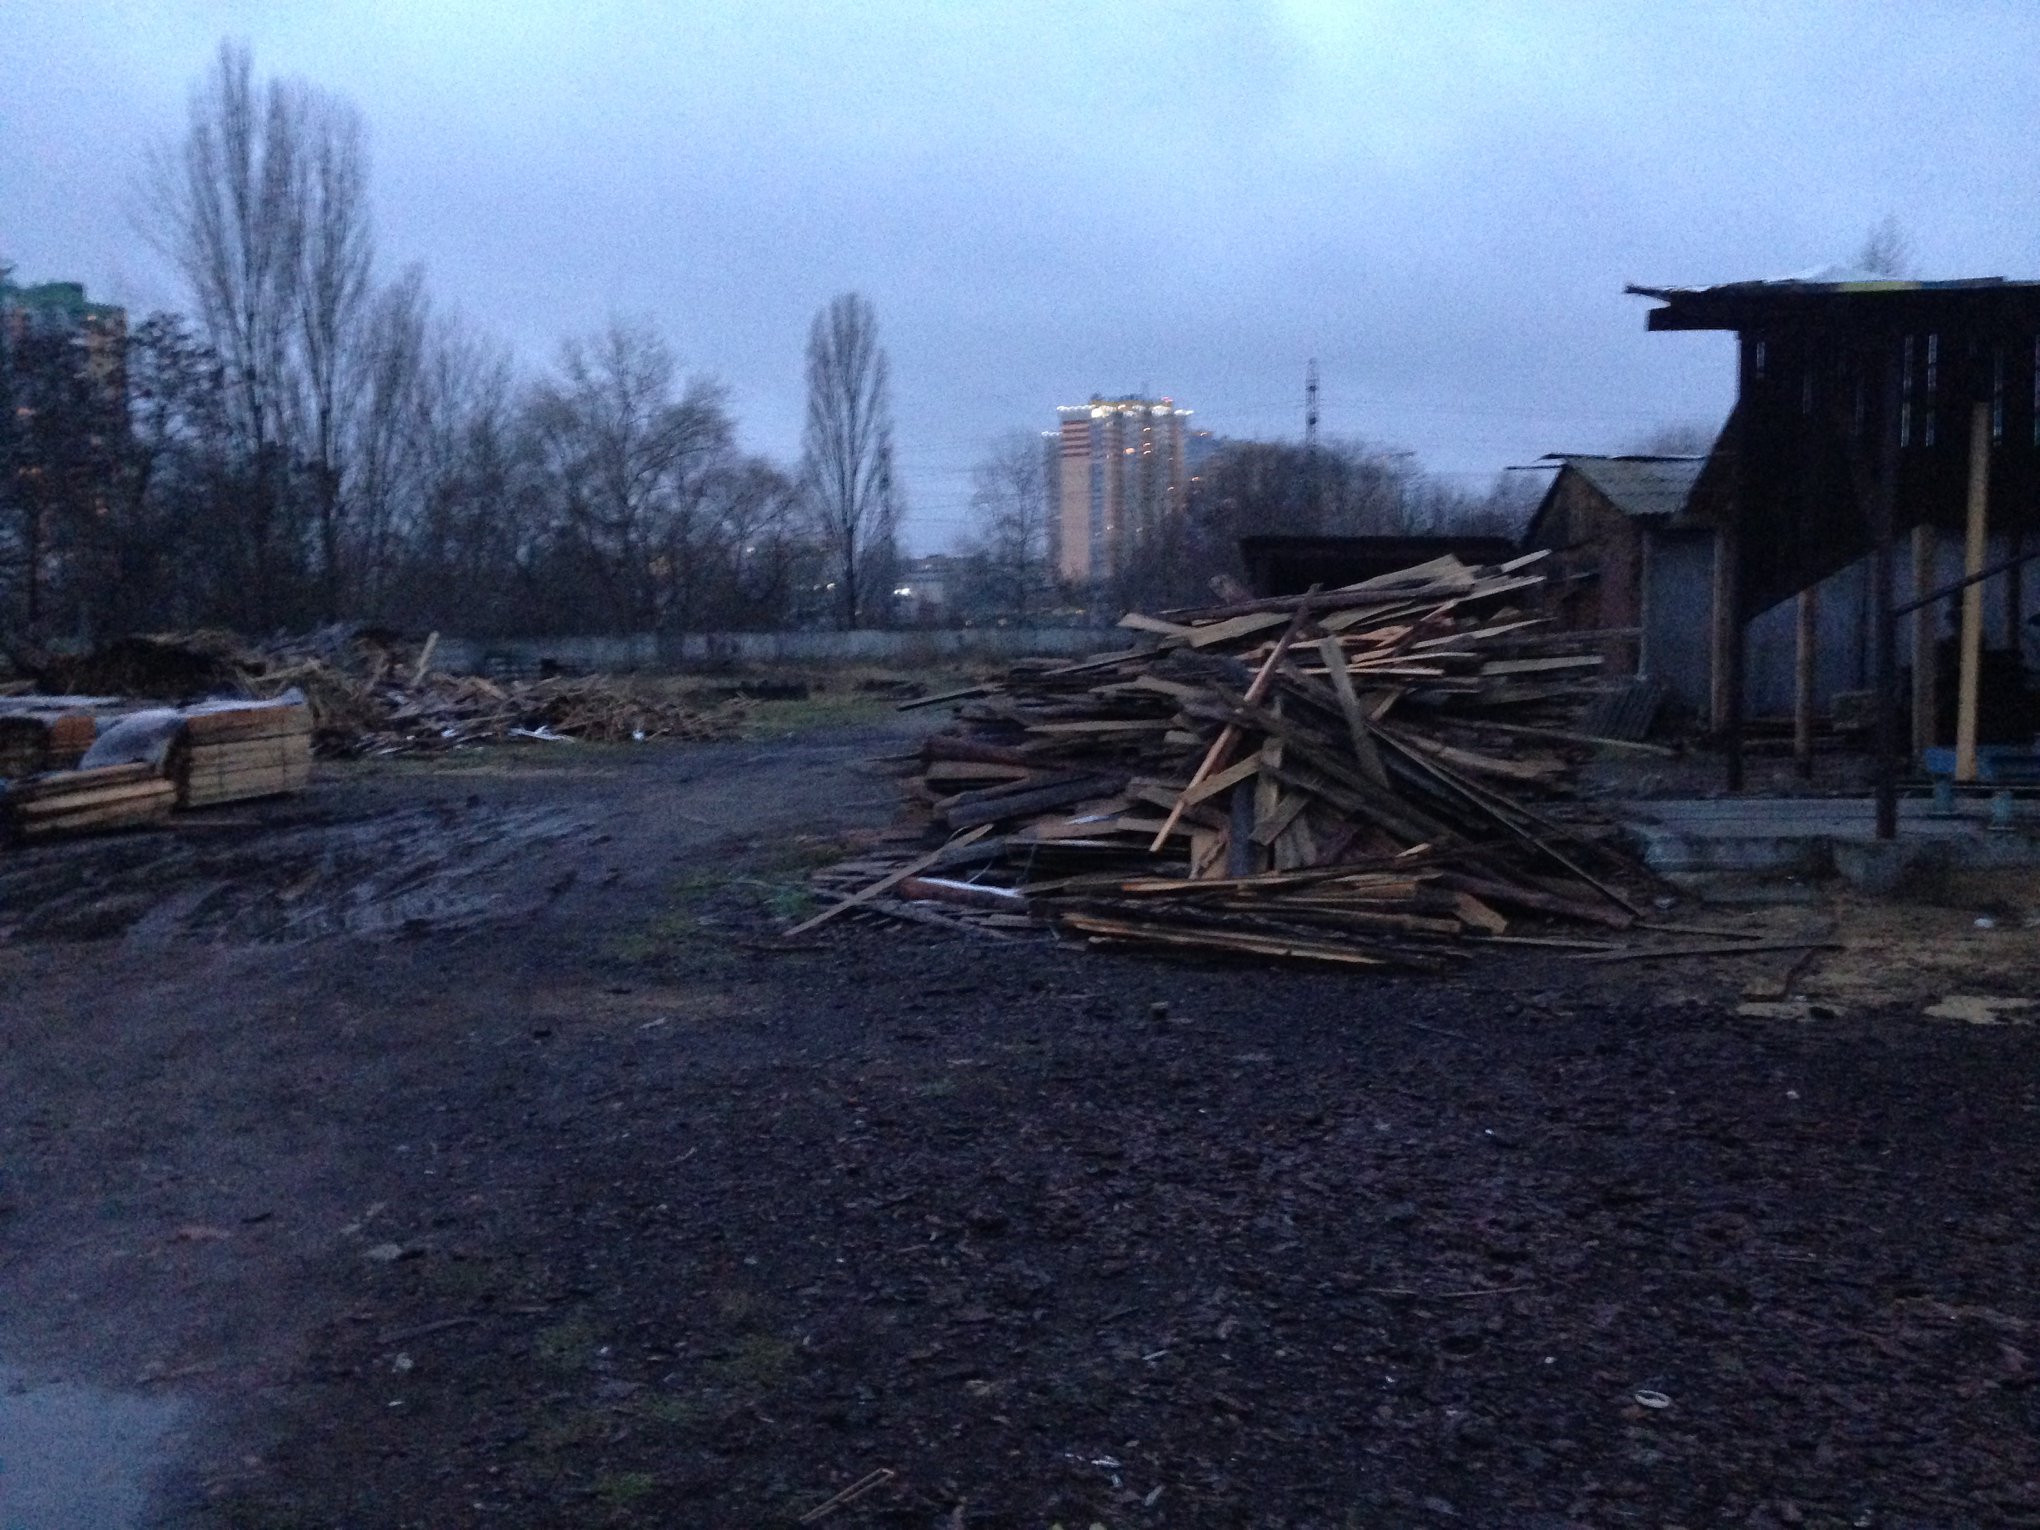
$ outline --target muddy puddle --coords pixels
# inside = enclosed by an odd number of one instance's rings
[[[0,1366],[0,1526],[8,1530],[121,1530],[144,1523],[153,1478],[169,1462],[175,1430],[186,1406],[174,1398],[117,1393],[72,1382],[35,1380],[20,1372]]]

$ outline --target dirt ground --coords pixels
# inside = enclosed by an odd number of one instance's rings
[[[835,926],[789,946],[775,930],[807,905],[804,872],[891,816],[892,784],[858,765],[899,731],[838,725],[767,743],[486,753],[435,764],[328,768],[309,795],[148,833],[0,855],[0,1376],[14,1395],[158,1408],[156,1432],[108,1469],[150,1468],[129,1522],[181,1526],[1108,1526],[2040,1526],[2040,1034],[2015,1002],[1930,1014],[1948,999],[2023,1000],[2040,969],[2022,885],[1952,895],[1933,909],[1841,904],[1672,916],[1836,933],[1852,947],[1793,971],[1790,954],[1664,966],[1507,959],[1440,980],[1188,965],[930,932]],[[0,1460],[0,1525],[16,1490],[34,1461]]]

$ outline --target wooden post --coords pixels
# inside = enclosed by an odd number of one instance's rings
[[[1912,614],[1912,741],[1916,754],[1937,743],[1938,676],[1938,603],[1919,605]],[[1933,590],[1938,574],[1938,530],[1925,522],[1913,527],[1911,543],[1914,600],[1922,601]]]
[[[1817,584],[1801,591],[1796,602],[1796,637],[1794,739],[1795,772],[1802,779],[1811,779],[1813,774],[1816,669],[1819,619],[1819,593]]]
[[[1977,779],[1978,698],[1983,622],[1983,585],[1979,581],[1963,590],[1956,730],[1956,781],[1970,783]],[[1979,402],[1972,407],[1964,575],[1971,578],[1983,570],[1987,552],[1988,491],[1990,440],[1990,405]]]
[[[2004,573],[2004,646],[2023,666],[2023,564],[2013,563]],[[2024,530],[2010,532],[2007,538],[2007,558],[2016,558],[2024,553],[2026,544]]]
[[[1902,450],[1899,428],[1902,399],[1902,369],[1898,349],[1886,346],[1881,391],[1879,472],[1870,485],[1869,509],[1873,542],[1871,598],[1875,615],[1873,674],[1876,701],[1875,832],[1879,840],[1894,840],[1897,832],[1899,727],[1895,653],[1897,621],[1893,611],[1894,546]]]
[[[1716,536],[1713,565],[1710,658],[1711,723],[1725,757],[1727,790],[1741,791],[1744,779],[1742,741],[1743,683],[1742,626],[1740,616],[1739,543],[1735,521],[1740,506],[1734,506]]]

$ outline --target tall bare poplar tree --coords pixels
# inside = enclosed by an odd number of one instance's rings
[[[257,81],[247,48],[227,41],[192,94],[184,134],[152,157],[143,230],[185,278],[201,333],[222,361],[245,505],[237,524],[240,558],[251,583],[251,618],[283,615],[283,585],[314,563],[318,603],[330,618],[344,606],[350,437],[364,382],[381,362],[362,349],[372,338],[374,243],[369,213],[365,130],[353,105],[299,81]]]
[[[320,591],[327,618],[340,616],[345,598],[343,538],[348,507],[344,484],[355,403],[387,367],[391,358],[376,354],[380,329],[370,322],[374,244],[368,204],[368,164],[361,118],[352,104],[301,85],[290,90],[298,174],[293,213],[298,225],[295,274],[297,349],[294,432],[299,462],[309,478],[318,548]]]
[[[854,292],[835,297],[813,320],[806,353],[807,398],[801,478],[803,493],[831,556],[839,617],[845,628],[861,626],[870,613],[869,564],[889,559],[897,518],[897,502],[892,473],[892,428],[887,357],[878,341],[875,313],[869,301]]]
[[[247,48],[223,42],[210,73],[192,92],[183,139],[154,156],[148,190],[151,205],[146,230],[186,280],[204,336],[220,357],[226,374],[232,420],[242,448],[258,459],[281,438],[287,406],[286,366],[295,322],[300,234],[299,108],[292,89],[276,81],[258,89]]]

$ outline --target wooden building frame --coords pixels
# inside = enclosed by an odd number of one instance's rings
[[[1721,508],[1716,671],[1721,689],[1720,728],[1731,791],[1742,789],[1742,636],[1751,613],[1801,592],[1869,552],[1876,613],[1873,682],[1878,700],[1878,833],[1895,834],[1897,768],[1901,749],[1894,653],[1899,606],[1892,579],[1896,537],[1917,528],[1960,530],[1966,538],[1965,579],[1944,590],[1915,589],[1907,606],[1918,613],[1962,590],[1958,777],[1975,777],[1975,694],[1981,636],[1981,579],[2016,579],[2026,537],[2040,519],[2040,283],[1990,278],[1934,282],[1819,278],[1735,283],[1705,288],[1627,288],[1660,304],[1647,315],[1651,331],[1732,330],[1738,337],[1738,398],[1722,442],[1733,485]],[[2016,555],[1995,571],[1984,568],[1985,534],[1993,529],[2013,537]],[[1913,740],[1932,725],[1932,698],[1915,693]]]

